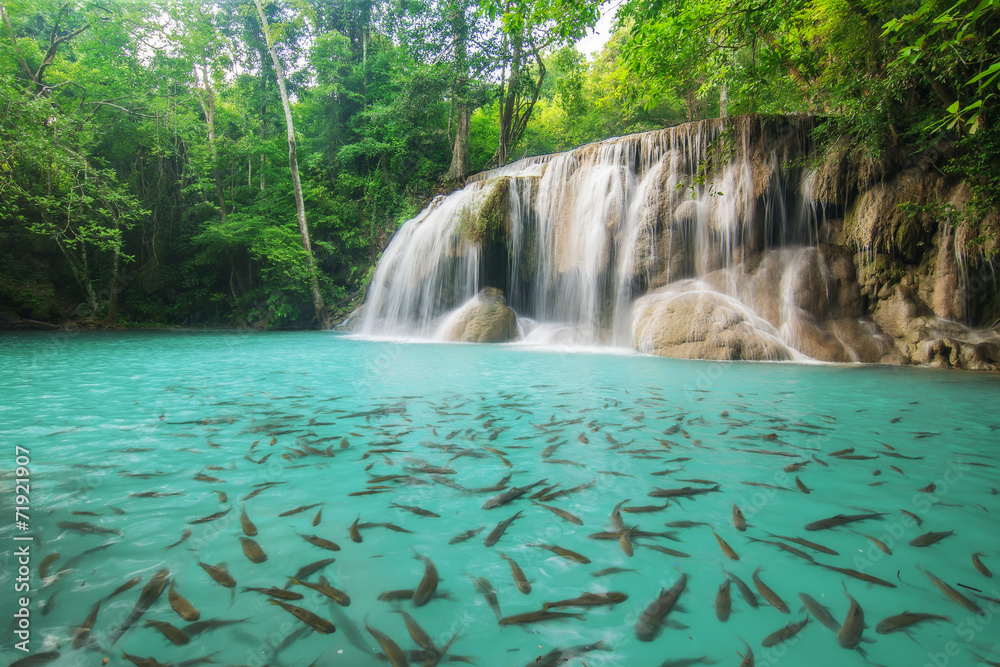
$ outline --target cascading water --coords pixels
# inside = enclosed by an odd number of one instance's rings
[[[616,345],[669,356],[788,359],[808,356],[845,361],[857,358],[858,319],[838,312],[837,282],[817,246],[823,209],[810,199],[810,172],[793,164],[810,156],[809,119],[744,117],[702,122],[608,140],[559,154],[528,159],[473,177],[464,189],[437,199],[417,217],[403,224],[378,263],[357,330],[366,335],[456,339],[454,320],[467,321],[483,287],[499,288],[519,320],[520,340],[527,342]]]

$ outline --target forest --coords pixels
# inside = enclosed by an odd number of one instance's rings
[[[474,172],[605,138],[714,117],[742,114],[808,114],[816,117],[816,146],[844,148],[872,160],[889,151],[928,161],[971,187],[971,204],[952,216],[961,225],[996,216],[1000,199],[1000,99],[1000,0],[626,0],[602,5],[590,0],[67,0],[9,0],[0,4],[0,322],[50,325],[296,328],[329,327],[360,302],[380,254],[396,229],[436,195],[456,189]],[[604,49],[590,57],[575,48],[604,12],[615,12],[615,24]]]

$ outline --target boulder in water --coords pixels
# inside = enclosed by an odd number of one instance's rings
[[[513,310],[506,305],[502,291],[493,287],[486,287],[447,318],[441,328],[443,340],[458,342],[497,343],[513,340],[517,335],[517,319]]]
[[[755,315],[736,299],[710,289],[706,284],[696,281],[685,281],[681,285],[645,296],[635,303],[634,344],[638,351],[665,357],[722,360],[789,360],[792,356],[791,351],[781,340],[773,326]]]

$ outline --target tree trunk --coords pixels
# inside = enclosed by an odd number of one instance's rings
[[[452,162],[444,178],[447,181],[457,181],[462,179],[469,173],[469,147],[471,111],[468,105],[468,64],[467,60],[468,24],[465,13],[466,9],[464,1],[458,1],[451,7],[450,24],[453,42],[455,46],[455,70],[456,74],[452,94],[452,104],[456,117],[456,131],[453,147]],[[451,116],[449,113],[449,133]]]
[[[451,166],[443,178],[447,181],[458,181],[464,178],[469,172],[469,150],[471,110],[463,104],[457,106],[456,121],[456,129]]]
[[[523,40],[520,34],[511,35],[512,49],[510,71],[507,83],[505,99],[502,100],[500,115],[500,133],[497,154],[497,166],[503,167],[507,162],[509,157],[509,151],[512,146],[513,125],[517,99],[519,94],[522,59],[522,52]]]
[[[727,118],[729,114],[728,113],[728,87],[724,83],[720,90],[720,118]]]
[[[112,267],[112,276],[109,282],[109,299],[108,312],[105,321],[105,326],[112,326],[116,325],[119,290],[121,286],[119,273],[121,256],[121,245],[116,245],[114,251]]]
[[[96,295],[89,277],[89,273],[86,258],[86,248],[82,243],[80,248],[81,256],[78,258],[73,256],[71,249],[66,246],[57,236],[54,239],[58,247],[65,257],[73,275],[77,282],[84,291],[86,296],[87,305],[91,318],[96,318],[98,307]]]
[[[225,199],[221,176],[218,167],[218,160],[214,119],[215,110],[214,101],[214,92],[211,87],[206,64],[202,62],[202,74],[204,90],[204,95],[199,94],[196,87],[196,95],[203,109],[206,119],[213,179],[214,179],[221,222],[225,224],[227,215]]]
[[[297,161],[296,143],[292,116],[282,66],[273,45],[268,23],[260,0],[254,0],[261,23],[268,51],[274,66],[285,118],[289,151],[289,165],[291,173],[299,228],[303,248],[306,254],[307,267],[310,275],[310,289],[316,318],[323,329],[331,326],[330,318],[323,301],[312,251]]]

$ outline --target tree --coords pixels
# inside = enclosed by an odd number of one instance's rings
[[[289,167],[291,175],[298,222],[303,250],[306,254],[306,261],[310,278],[310,287],[316,319],[323,328],[330,328],[330,319],[320,291],[307,222],[298,165],[293,119],[285,82],[284,70],[274,46],[270,26],[260,0],[254,0],[268,52],[271,58],[275,71],[283,108],[287,133]]]
[[[95,319],[104,301],[108,306],[106,321],[113,325],[117,316],[120,266],[132,258],[124,251],[124,235],[145,212],[114,170],[103,167],[91,152],[103,140],[102,128],[108,120],[134,119],[141,115],[132,103],[128,81],[118,82],[108,74],[118,68],[128,71],[135,63],[135,52],[129,48],[125,34],[126,15],[113,5],[92,7],[67,1],[47,12],[18,16],[23,22],[15,26],[5,6],[0,6],[0,19],[18,79],[9,76],[5,70],[0,91],[4,109],[0,124],[5,149],[0,162],[0,188],[7,203],[0,215],[16,233],[48,238],[58,250],[83,294],[88,315]],[[108,50],[98,53],[97,59],[83,62],[76,51],[81,40],[106,43]],[[108,289],[97,291],[95,283],[107,280]],[[50,82],[46,75],[55,71],[57,83]]]
[[[548,49],[580,38],[597,22],[599,4],[592,2],[577,2],[573,0],[480,0],[480,8],[491,20],[500,19],[504,37],[498,57],[501,73],[498,89],[499,109],[499,139],[492,163],[501,166],[507,163],[511,152],[517,145],[524,133],[540,93],[546,72],[543,55]]]

